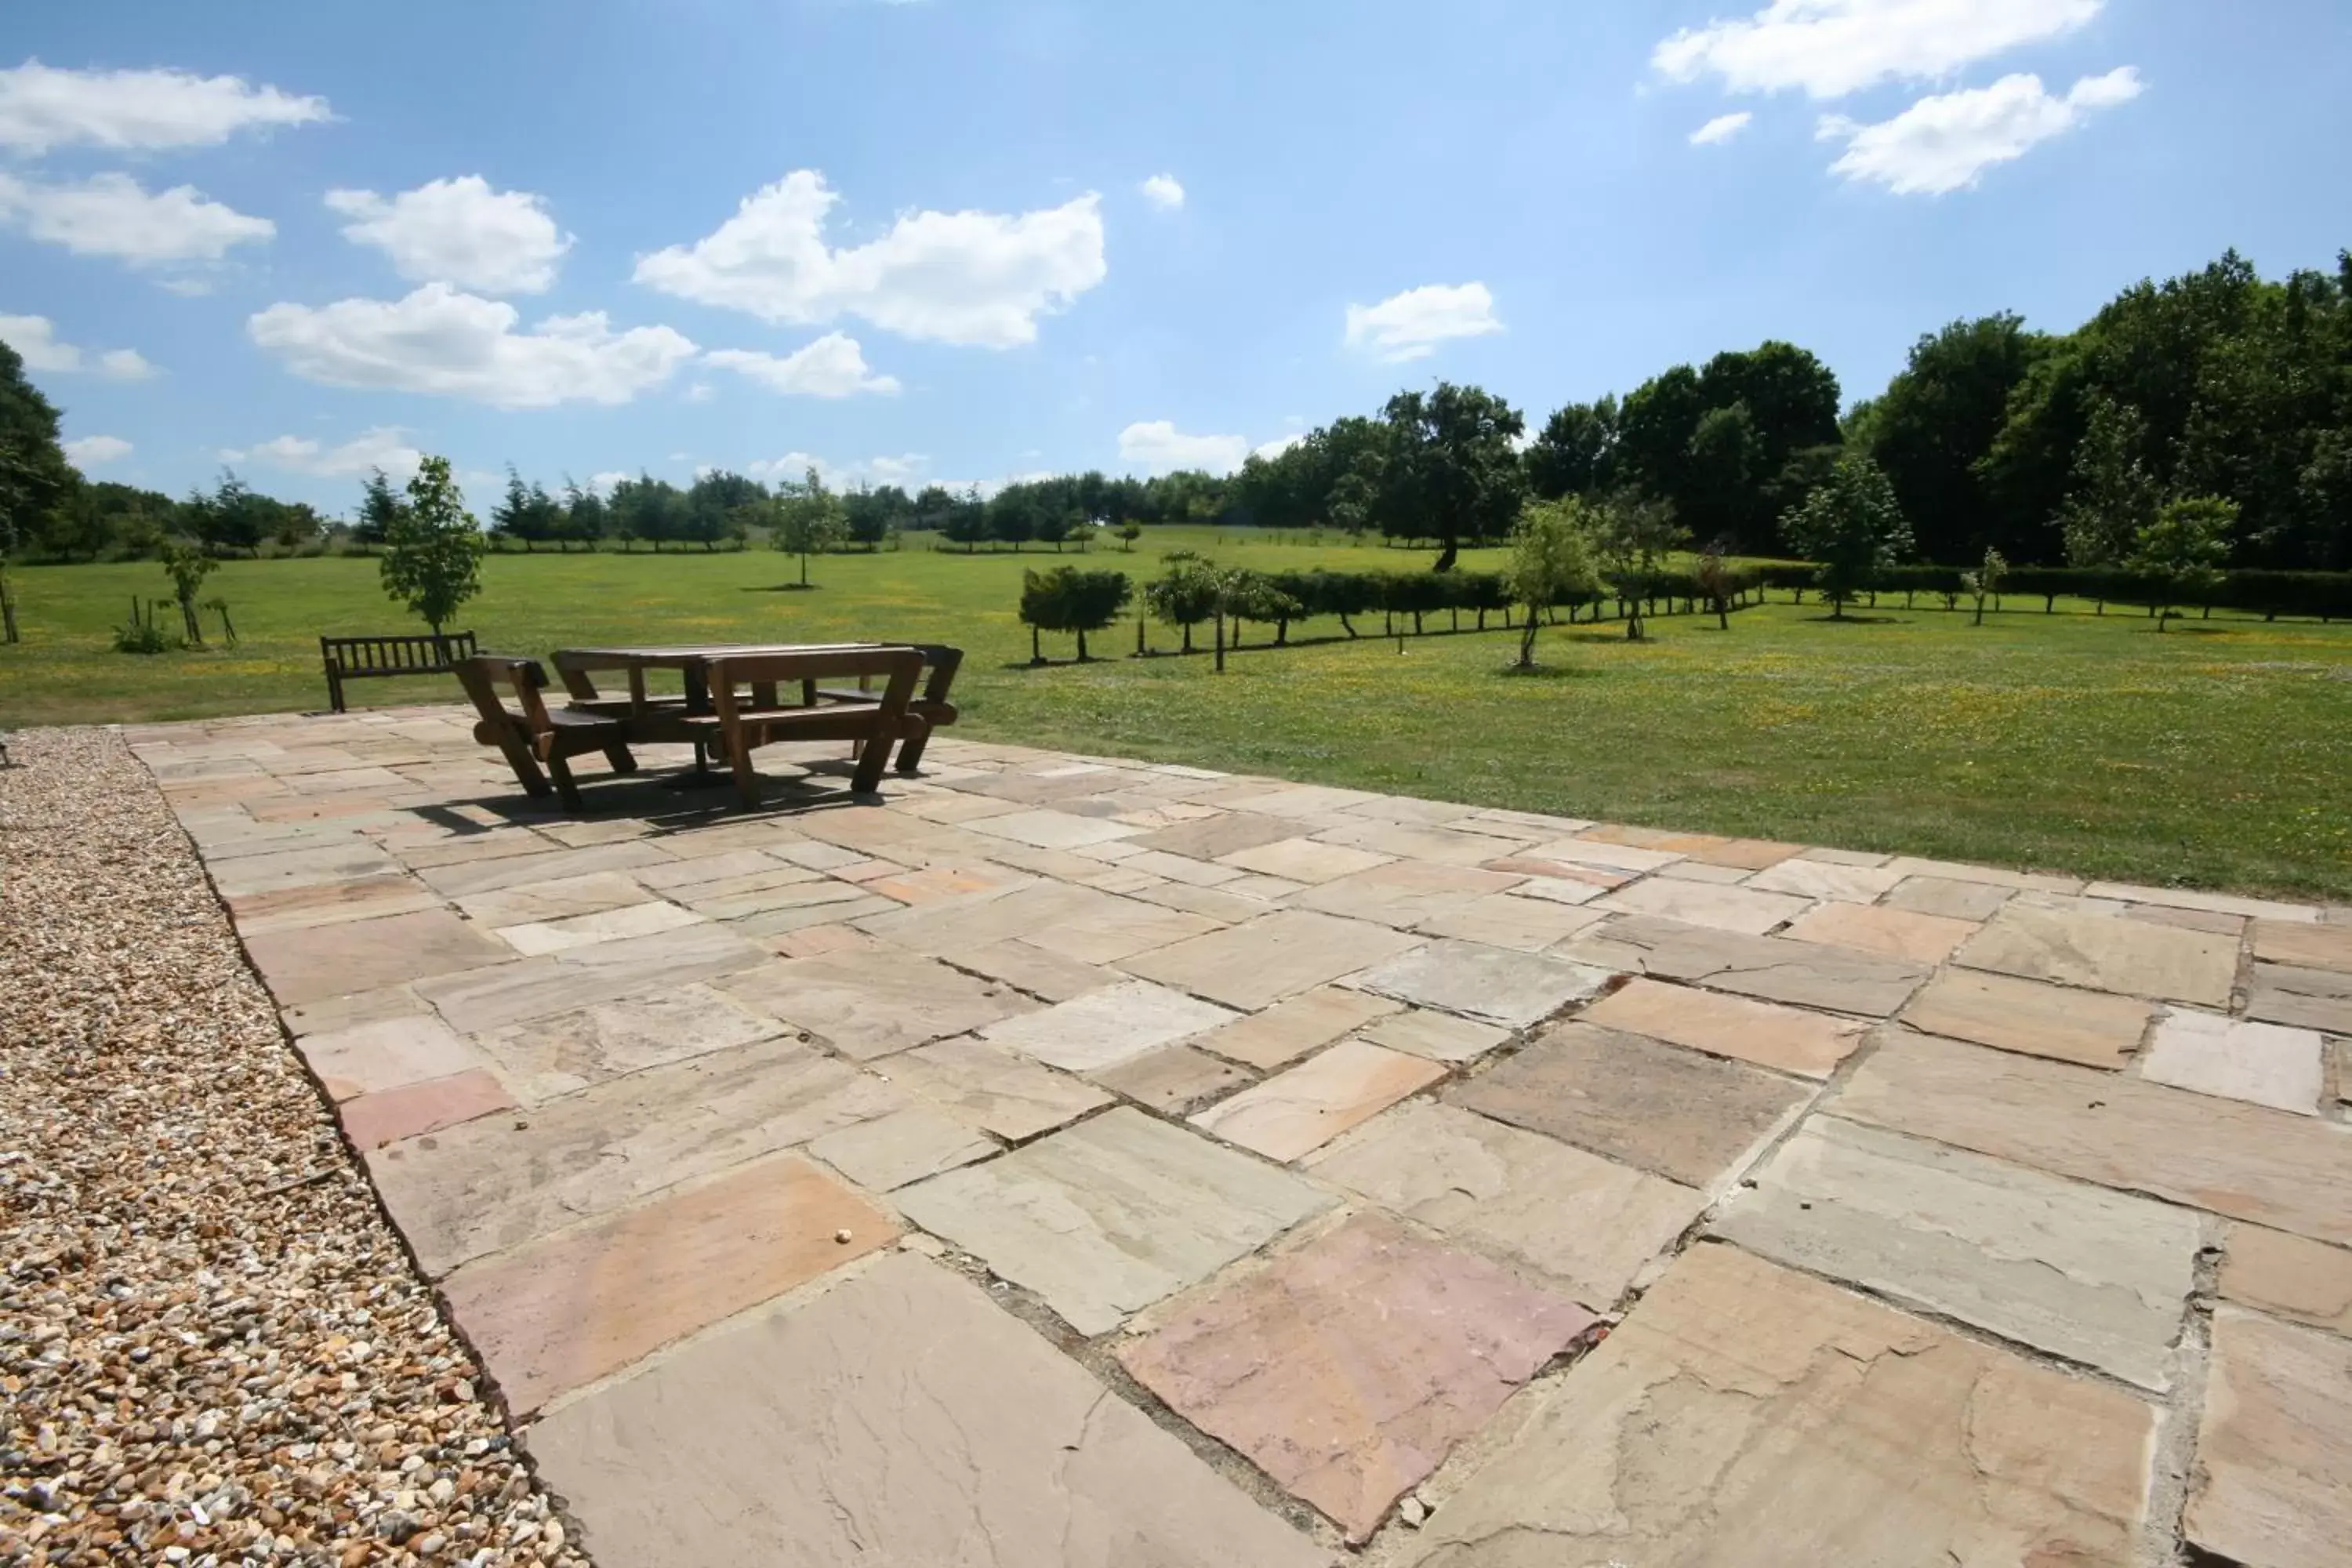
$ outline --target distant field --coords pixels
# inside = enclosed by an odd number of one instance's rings
[[[959,692],[970,733],[1090,752],[1149,757],[1528,809],[2171,882],[2352,900],[2352,626],[2234,619],[2178,623],[2163,637],[2138,613],[2042,615],[2035,600],[1970,627],[1967,615],[1884,603],[1866,622],[1831,625],[1817,605],[1779,603],[1737,614],[1727,633],[1693,617],[1658,619],[1650,642],[1629,646],[1615,625],[1548,631],[1537,678],[1509,675],[1512,633],[1323,641],[1285,650],[1244,649],[1220,679],[1204,655],[1026,669],[1029,638],[1013,613],[1023,567],[1053,564],[1053,552],[965,556],[912,550],[814,561],[811,593],[785,591],[797,563],[774,553],[496,556],[484,564],[486,593],[462,617],[488,648],[527,653],[595,641],[907,638],[959,642],[971,655]],[[152,563],[17,570],[25,645],[0,650],[0,725],[156,719],[324,707],[317,635],[415,629],[379,594],[373,561],[325,559],[226,563],[205,587],[228,600],[243,645],[145,658],[110,651],[131,595],[167,592]],[[1280,544],[1200,531],[1156,531],[1131,554],[1098,547],[1086,563],[1150,576],[1166,549],[1191,548],[1265,570],[1318,565],[1406,570],[1429,557],[1372,546]],[[401,703],[456,697],[449,681],[368,681],[350,688],[355,703]],[[1098,657],[1131,651],[1133,624],[1094,639]],[[1315,622],[1297,636],[1337,638],[1337,623]]]

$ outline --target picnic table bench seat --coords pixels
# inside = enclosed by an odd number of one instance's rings
[[[474,731],[476,742],[499,748],[529,795],[544,796],[551,788],[540,768],[554,777],[553,789],[569,810],[583,811],[585,806],[567,763],[571,757],[601,751],[616,774],[635,772],[637,764],[626,743],[632,737],[628,719],[567,707],[549,709],[541,694],[548,683],[544,669],[533,659],[495,655],[478,655],[457,662],[453,669],[480,714]],[[517,706],[509,708],[504,698],[510,693]]]
[[[459,662],[476,656],[478,651],[474,632],[440,634],[320,637],[320,653],[333,713],[347,711],[343,683],[350,679],[402,676],[425,676],[454,673]]]

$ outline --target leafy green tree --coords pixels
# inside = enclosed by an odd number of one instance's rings
[[[1988,546],[1979,567],[1960,574],[1962,589],[1972,597],[1974,605],[1973,626],[1982,626],[1986,599],[1997,595],[2001,583],[2008,572],[2008,563],[1997,549]]]
[[[1133,584],[1124,573],[1113,571],[1086,571],[1058,566],[1051,575],[1066,575],[1062,595],[1062,628],[1076,634],[1077,661],[1083,663],[1090,659],[1086,640],[1088,633],[1105,630],[1116,622],[1133,600]]]
[[[543,514],[533,507],[531,491],[510,463],[508,469],[508,480],[501,500],[492,512],[490,533],[492,537],[511,540],[521,543],[528,553],[536,542],[545,537]]]
[[[608,518],[604,502],[593,488],[583,488],[567,475],[561,504],[563,514],[560,537],[567,542],[583,542],[592,552],[606,532]]]
[[[486,544],[475,518],[464,509],[462,493],[452,478],[448,458],[427,455],[406,487],[406,504],[396,513],[388,529],[380,574],[385,593],[426,621],[437,639],[461,606],[479,592],[479,562]]]
[[[2238,504],[2224,498],[2200,496],[2179,499],[2163,504],[2153,521],[2140,531],[2126,566],[2164,589],[2168,598],[2157,606],[2159,633],[2172,614],[2172,605],[2210,589],[2222,580],[2231,534],[2239,520]]]
[[[1911,533],[1886,476],[1864,453],[1853,452],[1841,458],[1826,481],[1782,519],[1781,536],[1816,566],[1816,578],[1822,595],[1832,603],[1832,619],[1844,619],[1843,606],[1912,550]]]
[[[1276,625],[1277,645],[1286,640],[1287,624],[1306,613],[1303,601],[1266,574],[1246,569],[1232,569],[1220,574],[1218,602],[1221,617],[1235,622],[1234,646],[1239,647],[1240,622],[1255,621]]]
[[[194,525],[199,541],[216,552],[243,551],[257,556],[259,546],[268,531],[266,526],[271,508],[267,499],[257,495],[233,469],[225,468],[214,490],[208,496],[192,495],[189,506],[190,520]]]
[[[197,600],[203,584],[219,563],[201,542],[175,535],[163,541],[159,548],[159,558],[173,586],[174,597],[183,616],[186,640],[193,644],[202,644],[203,638]]]
[[[352,532],[353,542],[364,549],[379,548],[385,544],[405,503],[381,468],[370,469],[369,478],[363,482],[362,501]]]
[[[811,466],[798,483],[783,485],[773,503],[775,520],[771,539],[776,549],[800,556],[800,586],[808,587],[808,556],[838,548],[847,532],[839,500],[827,488],[818,470]]]
[[[1560,602],[1573,603],[1598,589],[1599,578],[1585,503],[1572,495],[1552,500],[1527,502],[1513,535],[1507,577],[1513,598],[1526,608],[1518,656],[1518,668],[1533,668],[1536,642],[1545,612]]]
[[[974,486],[962,497],[951,498],[940,521],[940,532],[948,542],[962,544],[970,555],[977,543],[990,538],[988,510]]]
[[[1656,593],[1656,584],[1668,557],[1689,543],[1689,531],[1679,522],[1670,503],[1627,488],[1602,501],[1591,524],[1604,578],[1612,592],[1627,606],[1627,638],[1639,641],[1645,634],[1644,605]]]
[[[1701,553],[1694,570],[1694,577],[1701,592],[1718,616],[1718,629],[1728,630],[1727,610],[1736,591],[1735,576],[1727,559],[1724,542],[1718,540],[1708,543]]]
[[[1192,552],[1172,552],[1165,558],[1163,575],[1145,585],[1144,603],[1154,618],[1181,630],[1181,652],[1192,652],[1192,628],[1216,615],[1221,585],[1216,570]]]
[[[1131,521],[1118,525],[1117,533],[1122,543],[1122,552],[1132,552],[1134,543],[1142,537],[1143,531],[1140,525]]]
[[[1848,422],[1847,441],[1868,452],[1887,474],[1906,517],[1911,518],[1922,558],[1937,562],[1963,561],[1987,548],[2020,543],[2001,523],[1979,467],[2002,428],[2011,396],[2051,346],[2051,339],[2026,329],[2021,317],[2005,313],[1953,322],[1914,343],[1906,364],[1880,396],[1859,406]]]
[[[1525,427],[1522,416],[1502,399],[1477,388],[1441,381],[1433,393],[1406,392],[1391,398],[1382,411],[1388,436],[1377,505],[1383,532],[1401,539],[1435,538],[1442,548],[1434,570],[1450,571],[1463,544],[1504,537],[1514,524],[1524,495],[1525,479],[1515,444]]]
[[[0,527],[13,532],[19,551],[31,542],[43,517],[72,490],[78,477],[59,445],[59,411],[24,376],[22,357],[5,343],[0,342],[0,446],[12,454],[9,493],[0,500],[8,509]]]
[[[2143,459],[2147,442],[2147,423],[2137,409],[2101,395],[2092,395],[2085,433],[2074,454],[2074,482],[2062,514],[2067,562],[2077,568],[2116,565],[2133,552],[2143,531],[2157,518],[2159,488]]]
[[[1709,408],[1696,422],[1678,479],[1677,513],[1698,533],[1759,539],[1751,517],[1767,458],[1763,439],[1745,402],[1737,400],[1727,405]]]
[[[1591,496],[1612,489],[1615,482],[1620,410],[1615,397],[1609,395],[1591,404],[1570,404],[1554,412],[1523,456],[1530,493],[1547,501],[1569,495]]]

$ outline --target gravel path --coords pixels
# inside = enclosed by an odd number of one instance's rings
[[[478,1367],[414,1272],[242,957],[197,860],[152,779],[111,731],[28,731],[10,738],[15,764],[0,775],[0,1563],[584,1563],[509,1443],[502,1415],[477,1393]]]

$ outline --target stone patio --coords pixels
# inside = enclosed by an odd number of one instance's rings
[[[839,755],[771,750],[771,807],[668,786],[677,756],[587,787],[592,814],[568,818],[525,800],[455,708],[144,727],[128,734],[174,804],[301,1054],[592,1554],[619,1564],[1400,1565],[1589,1568],[1608,1564],[2341,1564],[2352,1532],[2352,911],[1603,824],[941,738],[923,775],[849,804]]]

